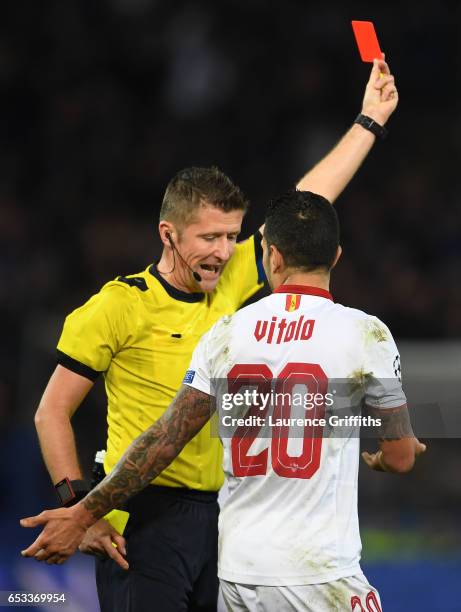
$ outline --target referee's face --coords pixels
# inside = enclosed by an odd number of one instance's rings
[[[188,290],[208,292],[212,292],[215,288],[226,264],[233,254],[242,223],[244,212],[240,210],[225,212],[211,205],[205,205],[200,208],[194,219],[181,231],[178,241],[178,249],[190,268],[188,269],[180,260],[176,262],[181,271],[182,280]],[[202,280],[198,282],[193,276],[193,272],[198,273]]]

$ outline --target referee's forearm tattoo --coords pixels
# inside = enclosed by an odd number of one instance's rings
[[[215,398],[188,386],[183,386],[166,412],[150,427],[132,443],[113,470],[82,502],[85,508],[96,518],[100,518],[113,508],[119,507],[133,495],[141,490],[166,468],[209,419],[215,405]]]

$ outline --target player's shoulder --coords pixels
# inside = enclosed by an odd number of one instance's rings
[[[368,313],[360,309],[352,307],[347,306],[337,302],[333,303],[333,312],[338,316],[346,318],[352,321],[364,321],[371,317]]]
[[[238,337],[239,331],[239,326],[243,325],[247,326],[249,320],[254,316],[257,311],[257,307],[265,298],[256,302],[246,306],[231,314],[226,314],[218,319],[204,336],[210,344],[214,344],[216,346],[220,345]]]
[[[237,313],[226,315],[219,318],[208,331],[204,335],[212,342],[216,342],[217,339],[231,334],[231,330],[233,329],[236,315]]]
[[[254,318],[258,319],[259,318],[266,313],[272,313],[273,309],[272,299],[274,294],[270,294],[238,310],[233,316],[234,324],[244,323],[245,324]]]
[[[216,322],[206,334],[210,343],[216,346],[226,345],[231,342],[235,342],[241,336],[242,328],[247,328],[250,323],[261,316],[261,310],[266,308],[264,302],[267,298],[263,298],[255,302],[248,305],[231,314],[223,316],[219,319]]]
[[[376,316],[359,309],[342,305],[342,304],[335,303],[334,313],[346,322],[347,321],[363,335],[365,339],[374,340],[378,342],[382,342],[391,338],[391,334],[387,325]]]

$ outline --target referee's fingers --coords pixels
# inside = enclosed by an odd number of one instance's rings
[[[121,554],[117,548],[113,546],[112,541],[105,539],[103,544],[104,550],[107,556],[114,560],[122,569],[127,570],[129,569],[129,565],[125,557]]]
[[[116,547],[120,552],[121,554],[126,556],[126,542],[125,538],[121,535],[117,533],[113,533],[112,536],[112,540]]]
[[[127,570],[129,566],[128,562],[125,558],[115,546],[110,537],[105,537],[100,539],[99,543],[99,547],[103,553],[115,561],[122,569]],[[124,540],[122,537],[117,534],[116,535]],[[115,539],[115,535],[112,535],[112,538]],[[124,553],[126,548],[123,548]]]

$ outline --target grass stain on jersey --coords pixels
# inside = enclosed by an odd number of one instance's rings
[[[365,342],[367,344],[379,342],[384,342],[389,339],[389,335],[387,330],[378,320],[369,318],[362,322]]]
[[[221,365],[224,366],[232,366],[232,361],[230,355],[230,346],[233,330],[233,317],[229,315],[225,315],[219,322],[217,326],[217,332],[214,337],[215,347],[216,348],[215,355],[216,362],[215,366]]]
[[[309,575],[315,575],[329,569],[334,569],[334,560],[323,555],[317,550],[308,550],[304,549],[294,549],[292,556],[296,563],[308,572]]]
[[[356,369],[349,374],[347,378],[349,382],[348,384],[348,388],[350,395],[354,395],[357,392],[364,389],[366,384],[368,383],[373,376],[373,372],[366,372],[362,369]]]
[[[329,609],[333,611],[342,612],[346,610],[349,610],[351,605],[350,602],[351,593],[349,589],[339,584],[339,581],[332,583],[327,583],[323,585],[327,590],[326,596],[329,605]]]

